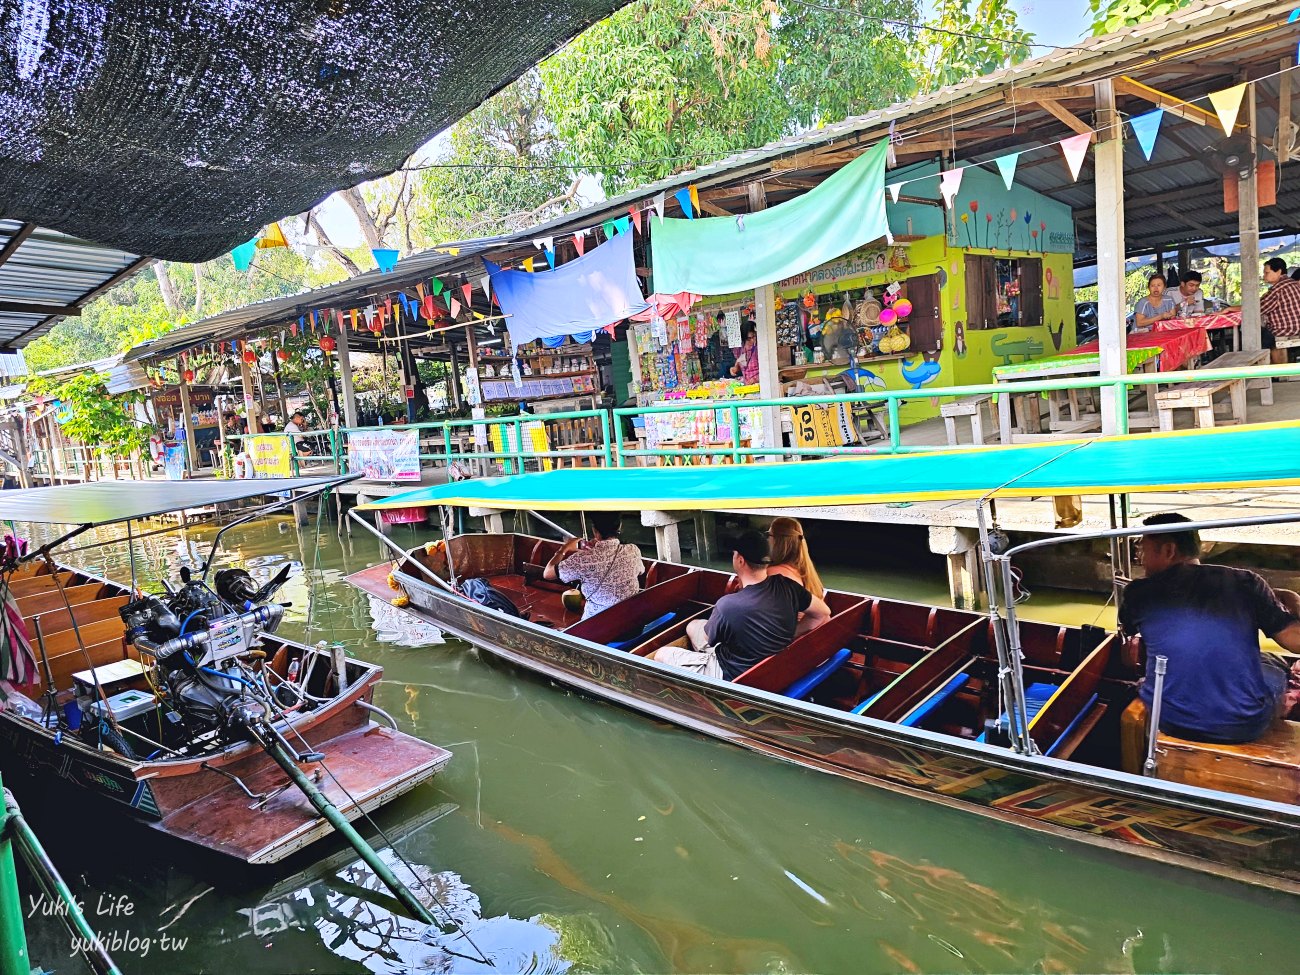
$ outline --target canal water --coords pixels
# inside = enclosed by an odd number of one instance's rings
[[[412,733],[449,747],[456,756],[443,774],[379,814],[375,843],[400,872],[412,868],[436,895],[441,928],[428,931],[401,917],[369,871],[334,844],[269,875],[238,875],[163,845],[144,827],[123,824],[63,791],[39,795],[15,778],[19,799],[125,973],[444,972],[762,972],[766,973],[1131,972],[1298,972],[1296,899],[1134,860],[804,770],[638,716],[518,671],[349,587],[342,578],[381,559],[378,542],[362,534],[340,541],[331,522],[299,530],[285,517],[229,530],[226,561],[268,576],[289,559],[298,569],[281,597],[292,601],[282,632],[300,639],[338,641],[387,670],[375,700]],[[829,583],[877,593],[943,602],[941,567],[924,556],[900,559],[897,541],[872,546],[867,535],[821,559]],[[140,581],[152,581],[205,554],[213,528],[136,540]],[[37,900],[26,902],[34,961],[61,973],[77,971],[66,933]],[[1026,612],[1089,621],[1106,612],[1097,600],[1038,592]],[[80,552],[68,560],[128,580],[124,544]],[[398,541],[413,545],[423,537],[400,528]]]

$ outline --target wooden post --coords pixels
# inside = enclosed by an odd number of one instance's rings
[[[1122,121],[1116,110],[1113,83],[1108,79],[1094,84],[1099,139],[1094,156],[1096,199],[1096,235],[1097,243],[1100,374],[1102,378],[1122,376],[1127,369],[1126,328],[1124,188]],[[1127,433],[1127,425],[1110,390],[1100,389],[1103,434]]]
[[[337,350],[342,397],[343,425],[349,428],[357,427],[358,423],[356,401],[350,358],[350,348],[347,326],[339,329]]]
[[[206,465],[199,464],[194,426],[195,422],[191,405],[189,387],[184,377],[184,362],[178,357],[177,361],[178,375],[178,385],[181,408],[181,416],[185,435],[186,457],[186,471],[192,475],[196,469]]]
[[[239,365],[243,397],[249,435],[259,433],[259,412],[253,384],[250,364],[245,361],[243,349],[239,353]]]
[[[1278,77],[1279,89],[1278,112],[1278,128],[1274,147],[1279,167],[1289,161],[1291,156],[1290,145],[1292,134],[1291,126],[1292,98],[1292,90],[1291,69],[1295,66],[1289,58],[1279,60]]]
[[[474,326],[469,324],[466,329],[468,364],[469,368],[477,369],[479,365],[479,361],[476,336]]]
[[[1248,177],[1239,180],[1239,234],[1240,240],[1242,324],[1240,328],[1242,349],[1248,351],[1259,350],[1262,346],[1262,321],[1260,309],[1261,267],[1259,247],[1259,219],[1257,167],[1252,163]],[[1253,86],[1248,85],[1244,95],[1243,107],[1246,117],[1248,142],[1252,155],[1257,155],[1255,96]]]
[[[759,363],[759,394],[762,399],[775,399],[781,396],[775,313],[775,301],[774,284],[755,289],[754,295]],[[781,412],[779,408],[771,407],[763,410],[763,446],[773,448],[782,446]],[[755,182],[748,185],[748,198],[750,213],[766,209],[766,195],[763,183]],[[783,456],[769,456],[765,460],[784,460]]]
[[[279,416],[283,422],[287,422],[288,418],[286,414],[287,408],[287,402],[284,395],[280,367],[279,350],[274,350],[272,354],[273,377],[275,386]]]
[[[449,400],[453,409],[459,409],[462,402],[459,373],[460,369],[458,350],[456,343],[448,340],[449,357],[447,387]]]

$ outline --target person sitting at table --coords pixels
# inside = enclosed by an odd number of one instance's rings
[[[1205,314],[1205,300],[1201,288],[1202,276],[1198,271],[1190,270],[1183,274],[1174,296],[1178,317],[1183,318],[1201,315]]]
[[[1280,258],[1273,258],[1264,263],[1262,274],[1264,281],[1269,287],[1260,300],[1260,309],[1262,320],[1261,347],[1271,351],[1270,360],[1272,364],[1286,364],[1288,350],[1276,348],[1276,339],[1300,337],[1300,281],[1289,276],[1286,262]],[[1241,312],[1243,306],[1235,305],[1223,310],[1230,312]]]
[[[1148,294],[1137,302],[1134,309],[1134,318],[1137,332],[1149,332],[1157,322],[1175,318],[1177,314],[1174,296],[1165,292],[1166,280],[1162,273],[1154,273],[1148,280]]]

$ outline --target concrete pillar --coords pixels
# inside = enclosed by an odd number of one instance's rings
[[[929,547],[931,552],[946,556],[951,605],[957,609],[973,610],[979,607],[981,599],[981,568],[979,560],[978,535],[975,530],[946,526],[930,526],[929,531]]]
[[[1094,84],[1098,141],[1094,157],[1096,197],[1096,220],[1100,357],[1100,373],[1103,378],[1123,375],[1127,371],[1126,323],[1127,312],[1124,275],[1125,237],[1122,120],[1116,110],[1113,84],[1109,79]],[[1114,397],[1106,390],[1101,390],[1102,430],[1104,434],[1126,433],[1127,429],[1121,430]]]
[[[655,534],[657,559],[678,563],[682,561],[679,527],[680,522],[691,519],[690,513],[659,511],[642,511],[641,522],[643,526],[655,528]]]
[[[356,400],[350,359],[349,330],[345,327],[339,329],[338,340],[336,346],[339,368],[343,417],[343,426],[351,428],[358,426]]]
[[[695,543],[695,558],[700,561],[711,561],[715,556],[716,520],[713,512],[701,511],[694,516]]]
[[[184,378],[185,369],[183,360],[177,358],[177,364],[181,414],[185,432],[186,460],[186,471],[192,475],[195,470],[203,466],[200,462],[198,454],[194,427],[195,421],[190,399],[189,385]]]
[[[479,517],[483,519],[485,532],[494,534],[505,534],[504,517],[504,511],[500,509],[469,507],[468,514],[472,517]]]
[[[759,375],[760,397],[765,400],[780,398],[782,389],[779,374],[778,348],[776,337],[775,300],[774,286],[770,284],[755,290],[754,297],[759,359]],[[761,446],[773,448],[782,446],[781,408],[771,407],[763,410],[763,442]],[[767,208],[764,184],[755,182],[748,186],[748,198],[750,213]],[[766,456],[764,460],[783,460],[781,456]]]
[[[1252,164],[1248,177],[1239,180],[1239,223],[1242,301],[1241,348],[1248,351],[1258,350],[1262,347],[1260,302],[1261,296],[1261,265],[1259,247],[1259,214],[1256,166]],[[1251,154],[1257,155],[1255,97],[1253,85],[1247,85],[1242,107],[1245,117]]]

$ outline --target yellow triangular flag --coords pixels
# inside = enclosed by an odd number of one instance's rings
[[[531,257],[524,259],[523,266],[526,272],[533,273],[534,269],[534,259]]]
[[[1210,93],[1209,98],[1216,112],[1226,135],[1232,135],[1246,87],[1246,83],[1240,83],[1230,88]]]
[[[256,248],[263,249],[288,246],[286,239],[278,222],[274,222],[266,228],[262,237],[256,243]]]
[[[694,210],[697,215],[701,212],[699,197],[696,185],[690,184],[688,188],[689,190],[689,196]]]

